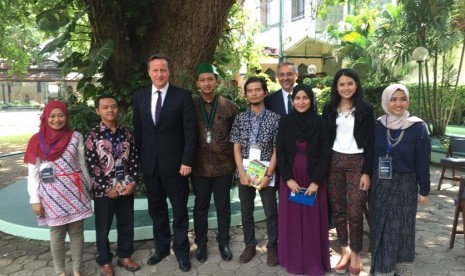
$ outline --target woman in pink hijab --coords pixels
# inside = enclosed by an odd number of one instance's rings
[[[70,246],[73,263],[74,276],[80,276],[84,241],[83,228],[85,218],[92,216],[92,211],[90,197],[88,192],[91,181],[85,165],[83,137],[80,133],[71,130],[68,125],[68,110],[65,104],[59,101],[51,101],[45,107],[41,119],[39,132],[33,135],[29,141],[24,159],[28,166],[28,190],[30,197],[30,204],[40,226],[48,226],[50,230],[50,244],[56,275],[65,276],[65,238],[68,233],[70,240]]]

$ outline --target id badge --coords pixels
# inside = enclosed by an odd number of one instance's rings
[[[125,178],[125,170],[124,166],[116,166],[115,169],[115,176],[116,180],[124,180]]]
[[[40,177],[43,183],[54,183],[54,173],[53,164],[50,162],[45,162],[40,165]]]
[[[390,157],[379,157],[378,175],[379,179],[392,179],[392,158]]]
[[[212,139],[212,132],[209,130],[207,130],[206,135],[206,143],[209,144],[211,143]]]
[[[261,156],[261,149],[257,147],[253,146],[251,146],[250,149],[249,154],[249,158],[247,159],[252,160],[260,160]]]

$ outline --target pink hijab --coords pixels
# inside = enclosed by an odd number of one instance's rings
[[[423,120],[415,116],[411,116],[407,109],[401,116],[397,116],[389,112],[388,104],[391,99],[393,94],[398,90],[402,90],[405,94],[409,101],[409,93],[408,88],[401,84],[391,84],[383,91],[381,99],[382,103],[382,108],[386,114],[377,119],[385,126],[390,129],[405,129],[417,122],[423,122]]]
[[[66,149],[73,133],[73,132],[68,125],[68,110],[65,103],[58,101],[50,101],[45,107],[42,114],[39,132],[31,137],[28,144],[23,162],[34,164],[36,163],[36,156],[43,160],[53,161],[59,158]],[[55,130],[49,127],[48,122],[48,118],[53,109],[58,108],[66,115],[66,124],[61,130]],[[42,136],[45,148],[50,150],[50,152],[46,153],[40,143],[39,133],[40,133]]]

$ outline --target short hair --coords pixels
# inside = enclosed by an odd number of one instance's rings
[[[268,93],[268,89],[267,86],[266,81],[263,77],[253,76],[249,78],[248,78],[244,86],[244,92],[246,95],[247,91],[247,87],[250,83],[254,83],[257,82],[261,83],[262,87],[266,94]]]
[[[156,59],[161,59],[166,61],[168,65],[168,68],[172,67],[171,66],[171,60],[167,54],[161,53],[157,53],[152,55],[147,59],[147,68],[149,68],[150,62]]]
[[[279,63],[277,67],[277,71],[279,71],[279,69],[283,66],[291,66],[296,74],[297,72],[298,74],[298,69],[296,65],[295,64],[295,63],[289,61],[286,61]]]
[[[214,73],[206,73],[208,74],[213,74],[215,78],[215,80],[218,80],[218,75]],[[205,74],[205,73],[201,73],[199,74],[197,74],[197,81],[198,81],[201,74]]]
[[[99,108],[100,102],[101,99],[105,99],[109,98],[110,99],[114,99],[118,106],[118,102],[116,98],[112,95],[108,93],[105,93],[103,94],[98,97],[97,98],[94,104],[95,104],[95,108]]]

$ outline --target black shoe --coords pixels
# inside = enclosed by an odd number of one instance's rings
[[[179,269],[184,272],[188,272],[191,268],[191,263],[188,257],[184,257],[179,260],[178,261],[179,265]]]
[[[221,256],[221,258],[225,261],[230,261],[232,258],[232,253],[228,245],[219,245],[219,249]]]
[[[200,246],[202,247],[198,247],[196,252],[195,256],[198,261],[202,263],[205,263],[208,257],[207,254],[207,247],[205,246]]]
[[[164,251],[162,252],[156,251],[148,258],[147,263],[149,265],[154,265],[158,263],[164,259],[166,257],[170,255],[170,251],[168,250],[169,251]]]

